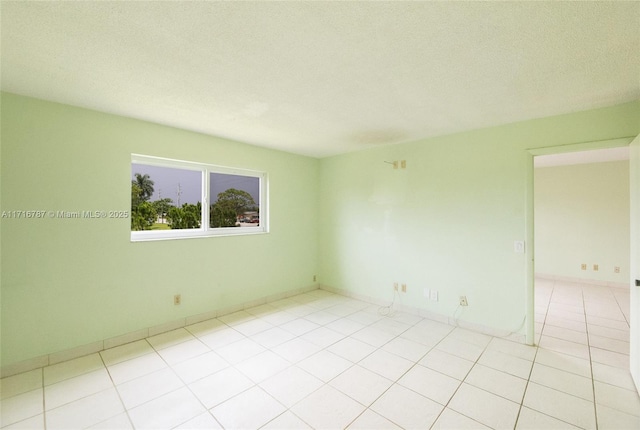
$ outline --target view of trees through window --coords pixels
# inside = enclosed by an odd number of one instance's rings
[[[203,171],[142,164],[132,163],[131,176],[131,231],[154,230],[200,229],[206,215],[203,211]],[[208,176],[208,187],[211,203],[208,208],[208,228],[241,227],[260,227],[260,178],[256,177],[212,172]]]

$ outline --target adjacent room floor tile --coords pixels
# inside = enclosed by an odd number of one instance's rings
[[[555,351],[543,349],[539,349],[535,359],[535,362],[554,368],[586,377],[591,377],[591,365],[589,361],[584,359],[565,354]]]
[[[589,348],[586,344],[582,344],[547,336],[545,336],[543,330],[543,335],[539,344],[540,348],[551,350],[573,356],[587,360],[590,360]]]
[[[530,381],[534,382],[541,385],[579,397],[588,401],[593,401],[593,384],[591,379],[568,372],[543,365],[539,363],[536,363],[531,374]]]
[[[593,347],[590,348],[591,356],[591,360],[595,362],[608,365],[625,369],[629,369],[629,355],[616,352]]]
[[[616,409],[610,408],[606,406],[598,404],[596,405],[599,429],[631,430],[637,430],[640,426],[640,416],[628,414]]]
[[[595,410],[593,402],[592,402],[531,382],[527,386],[523,405],[542,413],[585,429],[591,429],[595,428]]]
[[[593,380],[603,382],[630,390],[635,391],[635,385],[628,369],[610,366],[600,363],[592,362]]]
[[[522,407],[520,413],[516,427],[517,430],[565,429],[570,430],[580,428],[550,416],[526,407]]]
[[[640,398],[638,394],[635,390],[629,390],[605,383],[596,380],[594,383],[596,403],[622,412],[640,417]]]

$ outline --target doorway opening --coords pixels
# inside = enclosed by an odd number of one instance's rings
[[[629,261],[629,201],[629,155],[628,146],[613,148],[535,156],[532,176],[533,188],[532,196],[534,225],[532,238],[535,244],[535,273],[531,279],[533,306],[533,342],[548,350],[571,357],[577,372],[604,371],[611,368],[629,369]]]

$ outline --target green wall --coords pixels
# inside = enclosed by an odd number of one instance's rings
[[[455,313],[464,321],[510,331],[519,327],[525,314],[526,254],[513,253],[513,241],[526,239],[526,196],[531,175],[531,156],[526,149],[631,136],[640,133],[640,102],[446,136],[400,145],[378,147],[320,160],[284,153],[140,121],[3,93],[1,117],[1,210],[129,210],[130,200],[130,153],[136,153],[267,171],[270,179],[270,233],[265,235],[131,243],[128,220],[1,219],[2,366],[216,309],[311,285],[313,275],[318,273],[320,284],[390,302],[393,282],[407,283],[409,292],[401,295],[402,303],[451,317],[456,311],[459,295],[467,295],[470,306]],[[423,296],[423,288],[439,290],[439,302],[427,301]],[[406,160],[408,168],[395,170],[384,161]],[[171,297],[182,293],[183,305],[173,306]]]
[[[608,282],[627,283],[629,278],[629,240],[630,234],[629,161],[610,162],[539,168],[535,170],[535,206],[536,272],[540,274]],[[582,263],[587,264],[587,270],[580,269]],[[598,271],[593,270],[593,264],[598,264]],[[613,270],[616,266],[620,268],[619,274]]]
[[[118,116],[2,93],[1,129],[2,151],[1,180],[2,210],[130,210],[130,166],[131,152],[264,171],[269,175],[271,233],[261,235],[207,238],[131,243],[129,219],[1,219],[2,365],[56,352],[186,317],[255,300],[262,297],[312,285],[317,269],[318,160],[257,147]],[[173,306],[173,294],[182,294],[182,305]]]
[[[532,157],[528,149],[602,140],[637,135],[640,131],[640,102],[635,102],[607,108],[535,120],[423,140],[414,143],[374,148],[320,160],[320,282],[327,286],[391,302],[394,282],[407,283],[407,293],[399,295],[403,304],[413,306],[447,317],[455,316],[466,322],[509,332],[520,328],[526,313],[527,295],[527,261],[532,251],[527,243],[527,254],[514,253],[514,241],[527,238],[527,195],[532,175]],[[423,297],[424,287],[439,291],[439,301],[430,301]],[[384,161],[407,160],[407,170],[396,170]],[[467,295],[469,307],[457,309],[460,295]]]

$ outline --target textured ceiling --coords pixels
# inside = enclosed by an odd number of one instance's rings
[[[146,120],[310,156],[322,157],[365,148],[617,104],[640,98],[640,2],[156,2],[1,2],[1,90]]]

